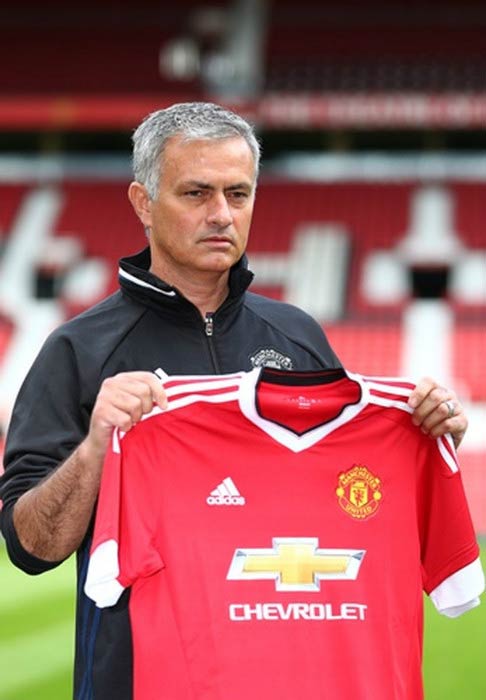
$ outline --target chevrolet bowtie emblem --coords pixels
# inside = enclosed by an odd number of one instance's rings
[[[319,591],[321,580],[356,580],[366,550],[344,549],[323,549],[318,547],[319,543],[318,538],[273,538],[273,549],[236,549],[227,576],[228,580],[249,580],[268,579],[275,580],[277,591]]]

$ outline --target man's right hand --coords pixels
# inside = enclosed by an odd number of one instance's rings
[[[104,455],[110,441],[113,429],[117,428],[125,432],[131,429],[146,414],[152,411],[155,404],[163,410],[167,408],[167,397],[159,378],[151,372],[137,371],[120,373],[104,380],[99,391],[91,416],[89,432],[84,442],[86,446],[94,450],[96,454]]]
[[[66,461],[53,471],[49,477],[22,495],[14,506],[13,519],[18,536],[24,548],[36,557],[54,562],[61,561],[77,549],[84,537],[90,522],[98,494],[104,458],[114,427],[126,432],[157,405],[162,409],[167,408],[167,398],[159,378],[149,372],[138,372],[121,373],[105,380],[101,386],[92,413],[88,435]]]

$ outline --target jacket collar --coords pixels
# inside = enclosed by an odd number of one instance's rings
[[[177,309],[179,314],[183,309],[195,309],[192,303],[188,300],[175,288],[153,274],[149,270],[151,262],[150,248],[147,247],[140,252],[132,256],[121,258],[119,266],[119,281],[122,291],[131,297],[147,305],[161,309]],[[230,270],[229,283],[229,294],[221,308],[233,302],[243,298],[243,294],[249,286],[254,276],[248,269],[247,257],[243,256]]]

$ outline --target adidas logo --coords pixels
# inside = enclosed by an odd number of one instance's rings
[[[245,499],[239,492],[231,478],[227,476],[210,494],[205,501],[212,506],[233,506],[231,505],[241,506],[245,505]]]

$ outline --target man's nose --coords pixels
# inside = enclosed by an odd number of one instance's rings
[[[207,219],[210,224],[223,228],[229,226],[233,221],[232,212],[227,199],[224,193],[217,193],[212,197],[208,207],[208,214]]]

